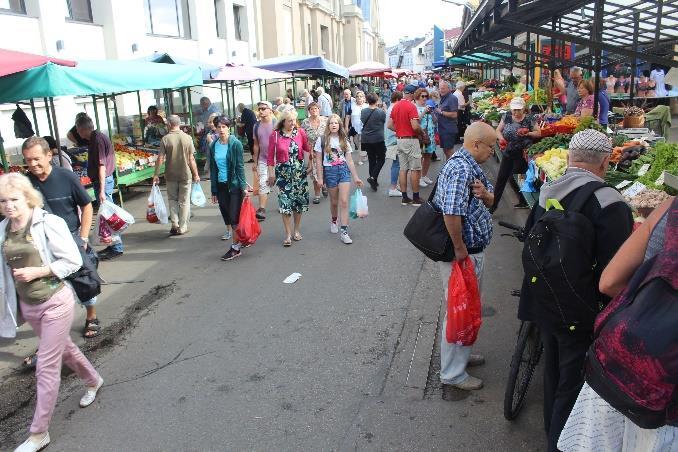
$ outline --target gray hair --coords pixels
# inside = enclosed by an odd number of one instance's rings
[[[181,121],[178,115],[170,115],[168,118],[168,122],[171,127],[176,127],[180,125]]]
[[[322,87],[318,87],[316,88],[316,92],[319,96],[320,95],[324,93],[324,89]]]
[[[84,117],[77,118],[75,124],[77,129],[78,128],[82,128],[88,130],[94,130],[94,125],[92,119],[88,116],[82,116]]]
[[[439,83],[439,87],[444,84],[450,89],[451,89],[451,86],[449,81],[445,80],[441,80]]]
[[[573,66],[570,70],[570,73],[580,73],[581,75],[582,71],[583,73],[582,68],[581,68],[577,66]]]
[[[204,96],[200,98],[200,102],[203,103],[201,102],[206,101],[210,103],[211,103],[211,101],[208,97]]]
[[[466,86],[464,82],[462,81],[458,81],[456,84],[456,89],[461,90],[463,90],[465,87]]]

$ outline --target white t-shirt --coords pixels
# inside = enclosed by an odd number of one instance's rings
[[[463,95],[464,94],[459,91],[454,91],[453,93],[457,99],[458,101],[458,109],[461,110],[465,110],[465,99]]]
[[[668,93],[666,89],[664,80],[665,74],[663,70],[659,69],[656,69],[651,72],[650,77],[651,80],[655,81],[656,85],[655,90],[656,96],[668,96]]]
[[[368,107],[368,103],[364,103],[361,105],[357,105],[355,102],[352,107],[351,116],[351,124],[355,131],[361,135],[363,126],[361,119],[361,115],[362,109]]]
[[[340,165],[346,163],[345,152],[340,146],[339,136],[331,135],[330,140],[331,151],[328,155],[326,152],[323,156],[323,166],[327,167]],[[323,137],[318,137],[314,146],[314,151],[317,153],[323,153],[322,145]],[[350,150],[351,148],[348,142],[345,142],[346,148]]]

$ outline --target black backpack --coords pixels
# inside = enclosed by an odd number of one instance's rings
[[[602,182],[593,181],[586,184],[578,189],[567,209],[563,209],[558,200],[551,199],[547,200],[545,213],[538,218],[526,236],[522,256],[528,295],[533,302],[539,318],[550,323],[557,329],[565,328],[572,332],[581,330],[591,332],[596,315],[604,308],[599,290],[595,269],[597,263],[594,256],[595,242],[595,232],[593,224],[581,211],[584,206],[595,191],[608,185]]]

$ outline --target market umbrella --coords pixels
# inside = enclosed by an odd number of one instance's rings
[[[74,61],[60,59],[33,54],[9,50],[4,49],[0,49],[0,77],[24,71],[28,69],[44,65],[50,62],[58,65],[65,66],[74,67],[77,63]]]
[[[291,77],[291,75],[286,73],[273,71],[252,66],[227,64],[217,72],[211,75],[210,79],[205,81],[234,81],[238,80],[243,81],[248,81],[274,79],[283,79]]]
[[[352,76],[378,76],[373,74],[378,74],[391,71],[391,67],[379,62],[373,61],[364,62],[358,63],[348,67],[349,73]]]
[[[319,56],[313,55],[291,55],[287,56],[277,57],[258,61],[254,66],[274,71],[287,72],[294,74],[299,74],[348,78],[349,74],[348,70],[344,67]]]

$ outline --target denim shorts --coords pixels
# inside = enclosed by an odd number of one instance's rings
[[[343,163],[335,166],[324,166],[323,171],[324,182],[327,188],[333,188],[337,187],[339,183],[351,183],[351,175],[347,163]]]

